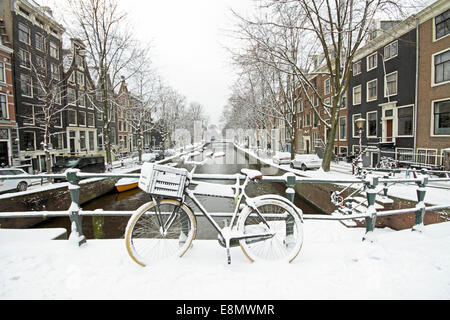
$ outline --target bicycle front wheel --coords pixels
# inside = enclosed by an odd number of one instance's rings
[[[303,227],[301,219],[298,213],[289,205],[281,201],[274,199],[260,199],[255,201],[255,205],[260,215],[253,209],[248,207],[242,212],[238,221],[238,227],[242,232],[244,237],[259,234],[266,234],[268,233],[275,234],[271,237],[265,237],[257,238],[251,237],[240,240],[240,246],[244,253],[250,261],[266,260],[273,261],[283,261],[292,262],[297,256],[301,249],[303,242]]]
[[[142,266],[146,266],[172,257],[182,257],[190,247],[195,236],[196,230],[196,222],[195,217],[191,210],[185,205],[175,200],[165,199],[160,202],[159,209],[155,201],[143,205],[132,215],[127,225],[125,235],[125,239],[127,251],[131,258],[137,263]]]

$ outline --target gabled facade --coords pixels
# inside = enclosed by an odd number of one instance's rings
[[[15,165],[22,166],[29,171],[45,171],[45,160],[43,131],[39,124],[40,115],[42,110],[38,110],[42,104],[42,87],[40,83],[46,83],[53,75],[62,78],[62,35],[65,29],[53,19],[51,10],[47,7],[40,6],[33,1],[19,0],[3,1],[2,14],[8,34],[11,40],[14,52],[12,62],[13,69],[16,119],[19,130],[19,144],[18,144],[20,164]],[[62,148],[58,141],[56,136],[52,136],[50,151],[52,158],[58,153],[58,148]],[[52,131],[62,129],[61,119],[52,119]]]
[[[134,150],[135,143],[133,135],[133,129],[131,124],[132,118],[131,120],[134,105],[135,101],[132,96],[128,89],[126,81],[123,78],[116,99],[118,108],[117,109],[117,126],[118,142],[119,154],[128,154]]]
[[[71,155],[98,155],[103,154],[102,130],[103,124],[102,112],[97,106],[95,86],[90,74],[86,61],[85,52],[85,47],[82,41],[78,39],[71,39],[71,45],[70,52],[65,56],[67,69],[65,70],[66,88],[65,100],[66,105],[65,110],[65,128],[64,139],[67,146],[67,153]]]

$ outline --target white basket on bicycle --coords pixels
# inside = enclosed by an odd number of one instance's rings
[[[144,163],[141,169],[141,173],[138,185],[143,191],[152,195],[153,196],[159,196],[178,199],[182,199],[188,173],[187,169],[169,167],[169,166],[158,165],[150,163]]]

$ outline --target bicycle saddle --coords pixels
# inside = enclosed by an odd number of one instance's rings
[[[261,172],[257,170],[245,169],[241,169],[241,173],[249,177],[249,179],[253,180],[256,179],[261,179],[262,177],[263,176]]]

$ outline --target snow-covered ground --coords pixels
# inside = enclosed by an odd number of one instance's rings
[[[394,231],[388,229],[376,230],[376,243],[361,242],[365,229],[349,229],[334,221],[307,221],[304,225],[304,242],[302,250],[296,260],[291,264],[277,263],[250,263],[238,247],[232,249],[232,265],[227,265],[225,250],[214,240],[195,240],[193,246],[183,258],[165,262],[145,268],[136,265],[127,254],[123,240],[88,240],[88,244],[80,248],[67,240],[47,240],[55,235],[55,231],[35,230],[0,230],[0,299],[152,299],[237,300],[313,299],[450,299],[450,222],[425,226],[423,234],[408,230]]]

